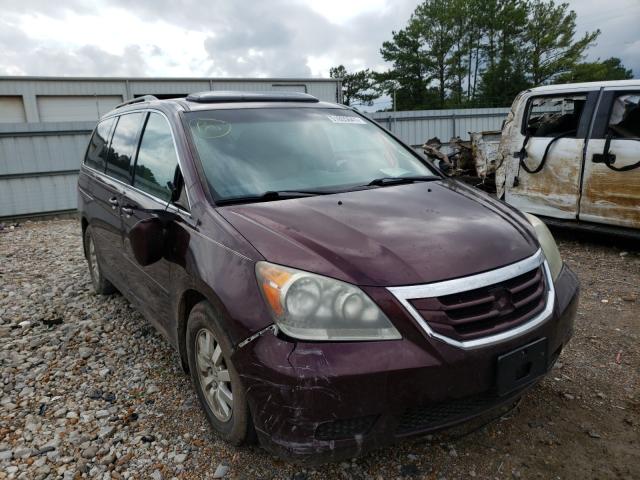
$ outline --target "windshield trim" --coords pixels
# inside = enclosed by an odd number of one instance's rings
[[[199,152],[195,144],[188,121],[187,114],[200,113],[222,110],[226,111],[233,110],[243,111],[250,110],[279,109],[311,109],[345,111],[352,112],[360,117],[366,122],[371,124],[396,141],[398,145],[421,163],[431,170],[434,176],[439,176],[441,180],[447,176],[428,158],[422,156],[393,133],[377,122],[356,109],[348,106],[333,104],[329,105],[322,103],[318,104],[290,105],[277,104],[265,106],[246,106],[231,108],[227,105],[216,105],[216,108],[210,108],[179,112],[180,118],[187,144],[191,154],[199,182],[210,204],[215,208],[230,205],[234,205],[246,203],[256,203],[255,199],[242,202],[239,197],[225,197],[218,194],[207,179]],[[319,195],[346,193],[379,187],[350,183],[347,184],[323,187],[330,192],[318,191]],[[391,187],[396,185],[388,185],[383,188]],[[275,199],[279,201],[286,199]]]

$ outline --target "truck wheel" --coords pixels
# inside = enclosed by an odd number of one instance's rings
[[[223,439],[234,445],[240,445],[253,440],[253,428],[245,392],[236,369],[230,359],[232,351],[231,343],[220,324],[220,316],[208,301],[202,301],[193,307],[188,318],[186,341],[190,374],[201,404],[213,429],[221,435]]]
[[[114,293],[116,289],[111,282],[104,277],[100,267],[100,262],[92,235],[91,227],[90,226],[86,228],[84,236],[84,242],[85,256],[87,260],[90,275],[93,287],[96,293],[106,295]]]

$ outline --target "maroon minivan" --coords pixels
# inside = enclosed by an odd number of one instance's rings
[[[213,428],[226,440],[237,445],[256,439],[270,452],[296,461],[319,462],[353,456],[398,439],[450,426],[512,403],[547,373],[570,338],[578,300],[578,280],[561,259],[552,236],[541,221],[444,175],[430,162],[375,123],[348,107],[321,102],[307,94],[207,92],[169,101],[146,97],[125,103],[103,117],[93,133],[79,177],[78,196],[86,257],[95,291],[104,294],[120,290],[177,349]]]

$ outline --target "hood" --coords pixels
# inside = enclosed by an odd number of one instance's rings
[[[444,180],[277,201],[219,207],[219,211],[268,261],[340,279],[357,285],[380,286],[394,286],[427,283],[469,275],[497,268],[528,257],[537,251],[538,245],[527,224],[498,202],[475,190],[451,180]]]

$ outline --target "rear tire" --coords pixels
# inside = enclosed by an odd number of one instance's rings
[[[253,427],[245,391],[241,383],[239,375],[231,361],[232,345],[221,325],[221,316],[209,302],[201,301],[192,308],[188,319],[186,341],[187,352],[190,374],[200,402],[212,427],[226,441],[236,446],[247,443],[252,443],[254,439]]]
[[[105,278],[100,267],[100,262],[93,238],[91,228],[89,225],[84,232],[84,244],[85,256],[87,260],[91,280],[94,290],[97,294],[106,295],[114,293],[116,290],[112,283]]]

